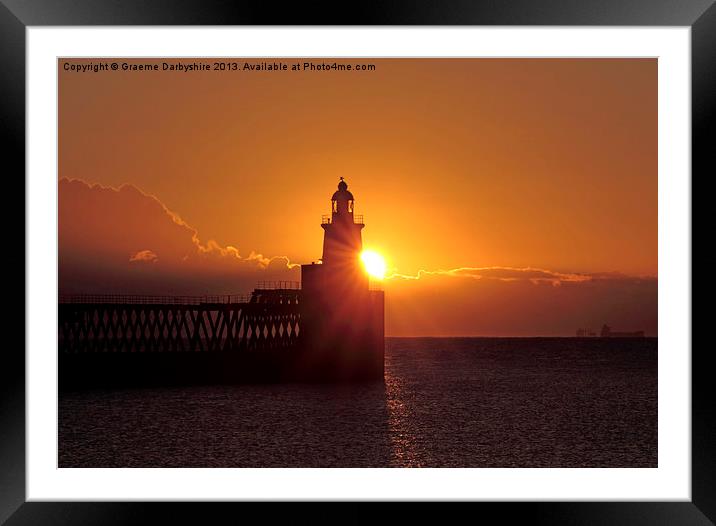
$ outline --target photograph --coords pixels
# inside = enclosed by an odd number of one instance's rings
[[[81,57],[57,57],[57,468],[658,468],[659,224],[659,58],[587,58]]]

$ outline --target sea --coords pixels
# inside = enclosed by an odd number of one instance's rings
[[[351,385],[305,384],[222,385],[77,391],[59,393],[58,467],[569,467],[657,467],[657,338],[386,338],[385,381]]]

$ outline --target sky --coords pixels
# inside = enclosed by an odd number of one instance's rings
[[[59,245],[60,293],[113,292],[170,294],[243,293],[261,279],[301,279],[297,265],[320,259],[322,242],[321,215],[328,213],[339,176],[345,178],[356,199],[356,212],[365,216],[364,245],[385,255],[391,277],[385,281],[387,336],[568,335],[583,327],[657,331],[657,63],[655,59],[367,59],[337,62],[375,64],[374,71],[291,71],[289,66],[304,59],[236,59],[237,63],[283,62],[289,71],[161,71],[162,60],[118,60],[126,63],[159,64],[159,71],[71,71],[64,68],[100,60],[59,60]],[[183,60],[213,64],[212,59]]]

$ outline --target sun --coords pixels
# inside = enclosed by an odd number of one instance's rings
[[[365,250],[360,254],[360,258],[366,271],[370,276],[381,280],[384,279],[386,272],[386,263],[383,257],[375,251],[369,250]]]

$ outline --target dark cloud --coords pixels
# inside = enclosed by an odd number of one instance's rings
[[[171,293],[186,294],[240,292],[251,290],[258,280],[298,280],[298,267],[283,256],[268,257],[250,250],[243,253],[235,246],[223,246],[212,240],[202,241],[197,231],[155,197],[147,194],[130,184],[115,188],[92,185],[80,180],[60,179],[59,184],[59,284],[61,293],[94,292]]]
[[[454,269],[433,271],[421,270],[415,275],[408,275],[397,273],[390,274],[388,280],[418,280],[436,276],[445,276],[461,278],[507,281],[528,281],[534,284],[543,283],[549,283],[553,285],[559,285],[563,283],[575,283],[595,281],[642,280],[655,280],[656,278],[648,276],[644,277],[635,277],[615,272],[589,273],[568,273],[528,267],[523,268],[495,266],[491,267],[462,267]]]
[[[416,281],[438,276],[440,277],[467,278],[475,280],[494,280],[507,282],[512,281],[528,281],[534,284],[549,283],[554,286],[559,286],[563,282],[578,282],[591,280],[591,276],[580,274],[555,272],[541,269],[504,267],[463,267],[455,269],[431,271],[421,270],[415,275],[407,275],[394,273],[387,278],[391,280],[401,280]]]

